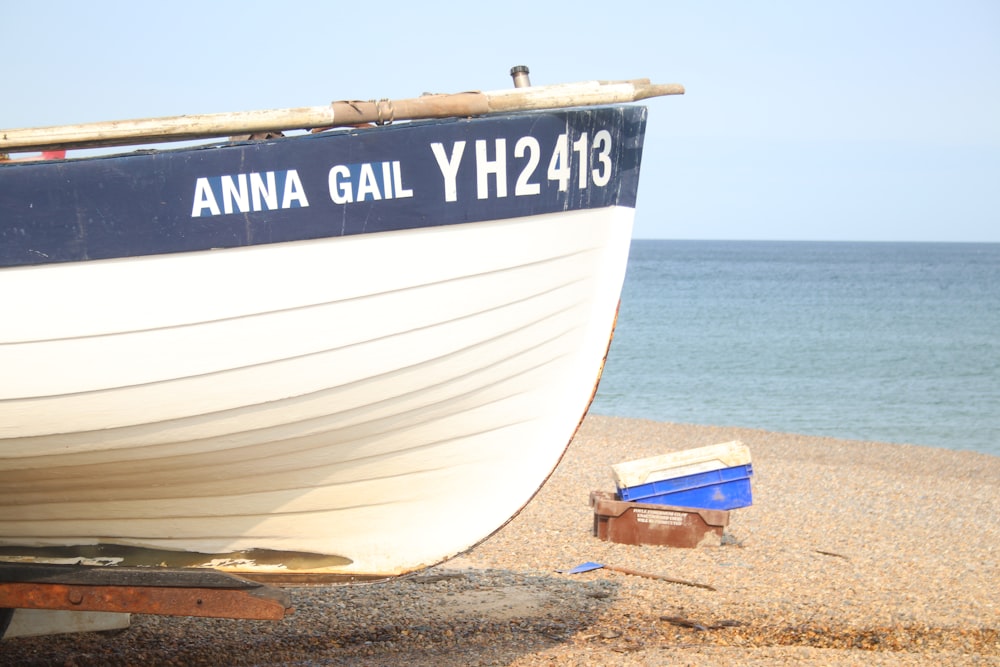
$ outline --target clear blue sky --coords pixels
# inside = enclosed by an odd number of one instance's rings
[[[1000,242],[1000,1],[845,0],[821,3],[786,0],[689,2],[662,0],[547,2],[299,2],[141,2],[6,0],[1,20],[5,57],[0,65],[0,127],[10,128],[138,117],[317,105],[337,99],[403,98],[433,92],[507,88],[511,65],[528,64],[534,84],[646,77],[658,82],[685,84],[687,96],[652,100],[635,231],[636,238],[975,241]]]

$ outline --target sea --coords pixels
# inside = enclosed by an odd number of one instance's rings
[[[615,335],[591,413],[679,423],[745,427],[856,440],[912,444],[1000,455],[1000,244],[956,243],[633,240]]]

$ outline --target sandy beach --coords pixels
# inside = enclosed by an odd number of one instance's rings
[[[87,634],[0,641],[0,665],[384,665],[433,666],[500,665],[1000,665],[1000,457],[968,452],[784,434],[755,430],[682,425],[588,416],[558,469],[536,497],[514,520],[469,553],[408,578],[380,584],[289,588],[296,612],[279,622],[133,616],[131,629],[115,635]],[[614,489],[609,466],[622,461],[738,439],[751,448],[754,506],[732,511],[723,546],[689,549],[613,544],[593,537],[589,492]],[[650,572],[714,588],[678,584],[600,569],[573,575],[556,572],[589,561]]]

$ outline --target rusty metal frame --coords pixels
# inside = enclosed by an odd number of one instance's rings
[[[268,620],[279,620],[294,611],[286,593],[282,590],[211,569],[178,569],[6,563],[0,563],[0,608],[117,612],[146,614]]]

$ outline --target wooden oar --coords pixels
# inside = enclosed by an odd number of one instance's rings
[[[339,101],[323,106],[112,121],[48,127],[0,130],[0,153],[9,152],[127,145],[223,137],[260,132],[348,126],[364,123],[386,124],[392,121],[474,116],[505,112],[632,102],[656,96],[683,94],[684,88],[677,84],[651,84],[647,78],[627,81],[607,82],[596,81],[579,83],[506,89],[501,91],[426,95],[416,98],[393,101]]]

